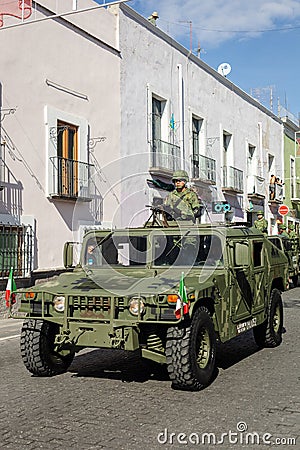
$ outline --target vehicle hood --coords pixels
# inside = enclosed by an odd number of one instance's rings
[[[91,290],[93,295],[109,295],[127,296],[140,293],[147,294],[162,294],[178,288],[180,281],[182,271],[174,269],[158,272],[151,269],[137,270],[130,274],[112,269],[100,269],[102,270],[75,271],[71,273],[65,273],[54,279],[34,287],[33,290],[38,292],[45,291],[53,293],[77,295],[91,295]]]

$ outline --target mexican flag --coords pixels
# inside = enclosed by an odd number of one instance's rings
[[[9,277],[7,283],[5,295],[6,307],[8,308],[10,305],[10,298],[12,301],[12,305],[15,301],[15,296],[14,292],[17,290],[15,281],[13,277],[13,268],[11,268],[10,271]]]
[[[183,315],[187,314],[189,310],[189,304],[187,296],[186,288],[184,284],[184,274],[182,271],[179,288],[178,297],[176,304],[175,313],[176,318],[179,319],[181,316],[181,306],[183,306]]]

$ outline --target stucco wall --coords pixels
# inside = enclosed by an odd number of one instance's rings
[[[191,114],[204,119],[203,140],[205,144],[200,153],[216,160],[217,179],[215,199],[225,199],[221,189],[222,157],[222,131],[232,134],[232,152],[228,163],[244,172],[244,192],[242,196],[243,216],[235,219],[245,220],[247,204],[247,170],[248,144],[256,147],[256,157],[257,175],[266,178],[265,194],[266,194],[265,208],[267,211],[268,181],[269,176],[268,159],[268,152],[275,156],[274,169],[278,175],[282,177],[282,152],[283,148],[282,127],[280,120],[261,106],[252,98],[198,59],[160,30],[146,20],[141,18],[126,6],[122,4],[120,22],[120,46],[122,58],[121,73],[121,93],[122,129],[121,134],[122,154],[127,155],[134,149],[139,153],[149,155],[151,136],[151,111],[149,104],[152,94],[166,100],[168,121],[174,113],[175,125],[174,136],[167,130],[164,140],[183,146],[186,169],[190,170],[191,152]],[[136,188],[148,192],[149,202],[152,195],[164,195],[148,188],[145,181],[150,164],[146,156],[136,159],[136,174],[144,173],[144,180],[138,176]],[[183,116],[181,116],[180,93],[181,80],[179,74],[182,69],[183,101]],[[145,202],[145,197],[141,197],[135,209],[143,210]],[[124,191],[127,192],[134,186],[124,185]],[[213,145],[208,145],[210,138],[214,138]],[[124,224],[128,218],[124,217]]]
[[[93,202],[88,203],[56,200],[48,198],[48,160],[47,145],[49,140],[46,108],[53,108],[78,121],[85,121],[88,126],[86,135],[81,137],[81,147],[88,144],[88,139],[103,137],[102,141],[97,141],[92,150],[100,168],[104,167],[119,148],[119,70],[120,58],[116,43],[117,18],[108,10],[97,10],[92,13],[56,20],[49,20],[0,30],[0,38],[2,67],[6,69],[1,71],[1,108],[15,108],[15,112],[6,116],[2,124],[16,147],[13,152],[6,150],[5,161],[10,174],[10,180],[21,184],[20,210],[21,214],[20,221],[33,224],[36,229],[36,253],[35,268],[44,269],[62,265],[62,248],[65,240],[79,240],[79,224],[94,224],[96,219]],[[1,195],[2,204],[1,219],[8,222],[13,221],[10,206],[3,191]],[[107,191],[105,173],[96,179],[101,196]],[[110,220],[114,210],[107,194],[106,221]],[[56,2],[42,2],[49,7]],[[86,5],[96,5],[91,1],[84,1]],[[87,29],[81,32],[79,25]],[[74,28],[71,24],[75,22],[78,26]],[[36,17],[44,17],[40,12]]]

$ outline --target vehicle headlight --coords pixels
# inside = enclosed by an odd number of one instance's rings
[[[55,296],[53,300],[53,304],[54,308],[57,312],[64,312],[65,306],[65,297],[63,296]]]
[[[144,299],[141,297],[133,297],[130,299],[129,306],[129,310],[132,315],[138,316],[140,309],[140,314],[143,314],[145,310],[145,308]]]

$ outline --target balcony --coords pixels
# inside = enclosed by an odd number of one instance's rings
[[[192,162],[192,179],[196,179],[209,184],[216,184],[216,164],[215,160],[207,157],[203,155],[199,155],[196,159],[194,154]]]
[[[56,156],[50,158],[51,175],[50,178],[49,194],[51,198],[72,199],[74,200],[91,201],[90,181],[94,171],[94,165],[87,163]]]
[[[274,185],[269,185],[270,190],[269,191],[269,203],[283,203],[283,186],[276,184],[272,184]]]
[[[174,144],[169,143],[161,140],[157,139],[153,141],[152,152],[152,156],[150,172],[168,171],[172,172],[181,168],[181,162],[180,147]]]
[[[243,191],[243,171],[240,170],[231,166],[224,166],[223,169],[223,181],[222,190],[225,191],[238,193],[242,193]]]
[[[248,175],[247,178],[247,193],[249,198],[264,198],[266,197],[265,184],[265,178],[260,177],[255,175]]]

